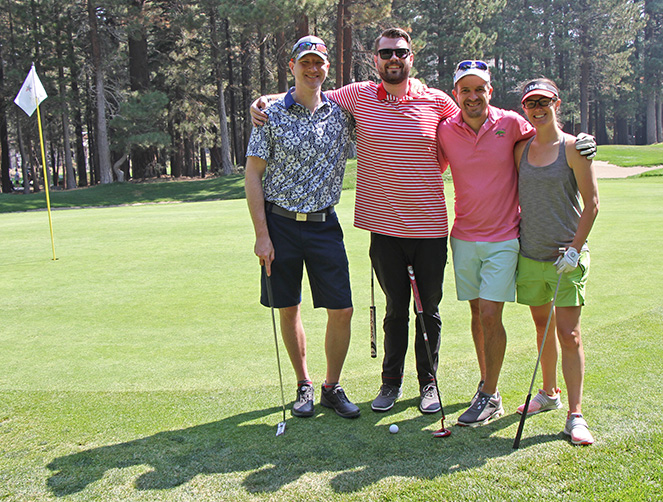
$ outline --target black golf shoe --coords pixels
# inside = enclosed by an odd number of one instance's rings
[[[332,408],[340,416],[346,418],[357,418],[360,414],[360,410],[356,405],[350,402],[341,386],[337,384],[328,389],[327,389],[323,383],[321,394],[320,404],[328,408]]]
[[[292,409],[292,414],[297,417],[309,417],[314,415],[314,386],[310,383],[304,383],[300,385],[298,385],[297,391],[297,397]]]

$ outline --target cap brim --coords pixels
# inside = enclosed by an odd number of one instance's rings
[[[328,59],[327,55],[318,51],[312,50],[307,50],[309,51],[304,51],[300,53],[295,57],[295,61],[299,60],[300,58],[308,54],[314,54],[318,56],[324,60],[324,61],[328,61]]]
[[[543,97],[552,98],[557,97],[555,93],[554,92],[543,89],[533,89],[533,90],[527,93],[522,97],[521,102],[522,104],[527,99],[532,96],[538,95]]]
[[[473,75],[479,77],[487,83],[490,83],[490,75],[487,71],[476,68],[471,68],[457,73],[454,77],[454,87],[458,81],[463,78],[469,75]]]

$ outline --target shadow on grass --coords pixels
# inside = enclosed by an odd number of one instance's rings
[[[167,431],[132,441],[92,449],[54,459],[48,466],[53,473],[46,483],[55,496],[65,496],[83,491],[87,486],[103,478],[108,471],[136,466],[148,466],[150,471],[138,476],[134,483],[136,490],[162,490],[178,487],[198,475],[234,473],[243,476],[242,485],[249,493],[271,493],[311,473],[331,474],[330,486],[336,493],[352,493],[390,476],[399,476],[418,479],[431,479],[448,474],[482,466],[488,459],[511,455],[513,439],[494,436],[497,432],[518,423],[519,415],[508,415],[479,428],[451,427],[452,435],[447,438],[433,438],[429,433],[439,428],[440,414],[421,416],[399,422],[400,432],[396,435],[388,433],[389,415],[373,413],[369,402],[360,404],[362,417],[352,420],[342,419],[329,410],[318,406],[316,416],[306,419],[288,418],[286,435],[275,437],[276,423],[281,419],[280,407],[242,413],[222,420],[179,430]],[[525,434],[520,449],[537,444],[560,439],[560,435],[547,435],[530,438]],[[397,402],[393,414],[418,404],[418,399]],[[465,402],[445,409],[450,414],[465,408]],[[262,423],[267,415],[274,415],[271,425]]]

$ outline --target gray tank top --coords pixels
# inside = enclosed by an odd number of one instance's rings
[[[523,152],[519,168],[519,198],[521,210],[520,239],[520,250],[523,256],[541,262],[555,261],[559,255],[558,248],[570,246],[575,235],[582,210],[577,184],[573,171],[568,165],[565,150],[565,142],[560,142],[558,157],[554,162],[546,166],[532,166],[527,159],[533,137],[528,142]],[[588,249],[584,245],[583,250]]]

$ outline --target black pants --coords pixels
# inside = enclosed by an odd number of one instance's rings
[[[420,388],[432,381],[438,365],[438,353],[440,345],[441,321],[438,307],[442,297],[442,287],[447,256],[447,238],[423,239],[397,238],[371,232],[370,257],[379,283],[386,297],[386,313],[383,324],[384,334],[384,355],[382,371],[382,382],[391,385],[400,386],[402,382],[405,358],[408,346],[409,318],[409,309],[411,293],[407,270],[407,264],[413,266],[422,304],[424,321],[433,357],[433,369],[430,366],[420,324],[416,322],[415,351],[417,372]]]

